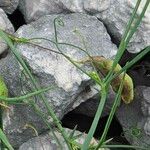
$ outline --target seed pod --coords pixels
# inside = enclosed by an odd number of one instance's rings
[[[92,62],[93,62],[94,65],[97,70],[105,77],[111,69],[113,64],[113,60],[107,59],[101,56],[93,56],[93,57],[85,59],[80,61],[81,63]],[[132,78],[126,73],[124,78],[123,89],[121,95],[122,100],[127,104],[131,102],[132,100],[133,102],[134,96],[134,88]],[[117,92],[121,83],[121,82],[123,79],[124,73],[122,73],[119,75],[111,81],[111,85],[114,91]],[[119,72],[122,68],[118,63],[116,67],[114,70],[114,74]]]

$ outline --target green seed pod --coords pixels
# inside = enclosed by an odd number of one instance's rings
[[[93,56],[93,57],[85,59],[80,61],[80,63],[93,62],[94,65],[97,70],[101,73],[102,73],[103,76],[106,76],[111,69],[113,64],[113,60],[107,59],[101,56]],[[125,74],[124,82],[123,85],[123,89],[121,95],[122,100],[127,104],[131,102],[132,100],[133,102],[134,96],[134,89],[133,82],[131,78],[128,74]],[[111,85],[114,91],[117,92],[121,83],[121,82],[123,79],[124,73],[122,73],[119,75],[111,81]],[[114,70],[114,74],[120,71],[122,68],[118,63],[116,67]]]

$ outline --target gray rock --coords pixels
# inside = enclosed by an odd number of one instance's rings
[[[19,150],[44,150],[42,149],[47,150],[59,150],[60,148],[56,142],[51,132],[48,133],[44,135],[41,135],[37,137],[31,139],[24,143],[20,146]],[[84,140],[85,140],[86,134],[82,134],[82,136],[80,131],[75,131],[74,136],[81,135],[81,136],[78,136],[80,137],[75,140],[75,141],[81,144],[83,144]],[[68,150],[67,145],[66,145],[64,140],[59,132],[55,131],[55,133],[61,143],[63,147],[63,148],[60,149],[62,150]],[[66,128],[65,130],[68,134],[68,135],[73,131],[71,130]],[[91,143],[96,144],[97,144],[97,141],[93,138],[91,142]],[[98,150],[110,150],[107,148],[101,148]]]
[[[1,29],[9,33],[14,33],[14,29],[13,25],[12,25],[4,11],[0,8],[0,29]],[[7,45],[4,40],[2,40],[1,36],[0,39],[0,54],[4,52],[4,51],[8,49]]]
[[[121,39],[125,29],[127,22],[128,22],[131,15],[136,2],[137,1],[119,0],[98,0],[100,1],[94,0],[61,0],[57,1],[51,0],[52,1],[46,0],[44,1],[40,0],[36,0],[32,1],[28,0],[24,0],[20,1],[20,9],[21,11],[24,15],[26,22],[30,22],[34,20],[36,20],[42,16],[49,14],[54,14],[62,12],[63,13],[79,12],[91,14],[96,16],[97,17],[106,25],[109,32],[115,40],[115,41],[119,42]],[[143,21],[138,29],[138,30],[131,40],[127,48],[128,52],[135,53],[139,52],[148,45],[150,44],[149,33],[150,35],[150,10],[149,8],[144,18]],[[141,9],[141,7],[138,12],[138,16]]]
[[[3,77],[8,89],[9,93],[9,97],[16,95],[20,95],[21,91],[21,80],[20,76],[21,72],[19,65],[17,61],[12,54],[9,53],[5,58],[0,59],[0,76],[2,76]],[[16,108],[18,112],[14,115],[14,107],[12,106],[8,106],[10,107],[9,111],[7,110],[3,111],[3,120],[4,130],[7,136],[8,134],[10,139],[11,136],[10,142],[12,139],[14,140],[16,140],[17,143],[19,139],[14,139],[13,139],[14,137],[15,133],[14,128],[15,127],[18,125],[18,122],[13,122],[13,119],[14,117],[15,121],[22,121],[24,119],[23,115],[18,117],[19,109],[23,109],[22,106],[16,106]],[[18,132],[19,135],[19,129],[20,128],[16,129]],[[11,116],[13,116],[13,117],[12,119]],[[11,128],[6,128],[9,127]],[[15,137],[16,138],[16,135]]]
[[[20,93],[21,91],[19,87],[17,86],[20,85],[20,76],[19,78],[21,71],[19,65],[17,61],[12,54],[9,53],[5,58],[1,58],[0,61],[0,74],[4,79],[6,83],[9,90],[9,94],[12,95],[16,94],[15,95],[21,94]]]
[[[98,94],[96,95],[94,95],[96,96],[91,98],[93,99],[88,99],[88,100],[82,103],[77,107],[74,110],[75,113],[82,114],[90,117],[94,117],[100,101],[100,95]],[[114,98],[115,98],[115,94],[112,89],[110,89],[106,102],[103,112],[101,117],[105,117],[105,116],[109,115],[110,111],[112,107]]]
[[[83,12],[83,8],[84,0],[61,0],[62,3],[64,8],[71,12]]]
[[[91,81],[86,75],[82,73],[62,56],[52,52],[44,50],[44,49],[33,46],[23,45],[19,44],[17,47],[37,78],[40,80],[42,86],[47,86],[54,83],[58,88],[52,92],[54,94],[49,94],[48,97],[52,101],[54,106],[57,106],[57,110],[59,113],[59,107],[61,108],[60,111],[62,115],[62,109],[70,108],[70,104],[76,103],[74,101],[80,93],[84,90],[85,86],[91,85]],[[73,14],[69,15],[62,15],[60,16],[64,21],[65,24],[64,27],[59,27],[58,32],[58,38],[60,42],[65,42],[74,44],[83,47],[81,39],[74,32],[75,29],[77,31],[85,38],[88,50],[91,55],[102,55],[108,58],[113,57],[115,54],[117,49],[116,46],[111,43],[110,38],[107,33],[102,23],[98,21],[95,17],[91,17],[87,15]],[[34,37],[42,37],[50,39],[54,39],[53,19],[58,16],[55,15],[51,16],[46,16],[28,25],[21,27],[17,32],[18,36],[21,37],[31,38]],[[86,56],[84,52],[76,49],[72,47],[66,46],[61,46],[63,52],[67,55],[71,57],[75,60],[78,60]],[[41,46],[49,48],[58,51],[52,43],[40,40],[37,41]]]
[[[80,105],[81,102],[85,102],[86,100],[91,98],[97,94],[97,91],[92,88],[93,83],[91,81],[87,76],[80,71],[62,56],[58,54],[49,51],[32,45],[22,44],[18,44],[17,47],[23,57],[33,73],[37,79],[40,83],[41,87],[46,87],[52,85],[56,87],[54,90],[47,92],[46,96],[50,104],[53,108],[60,119],[69,111]],[[66,42],[74,44],[83,47],[80,37],[74,32],[74,30],[78,31],[85,39],[88,51],[91,55],[102,55],[108,58],[112,57],[116,54],[117,48],[114,44],[111,43],[111,39],[107,33],[105,28],[102,23],[95,18],[87,15],[75,14],[69,15],[63,15],[59,16],[64,20],[64,27],[58,26],[58,38],[59,42]],[[48,128],[43,124],[40,118],[33,112],[32,108],[23,106],[14,106],[11,112],[8,112],[5,122],[5,127],[7,135],[11,141],[13,145],[17,146],[30,139],[28,138],[33,136],[30,131],[24,129],[25,124],[32,124],[36,129],[40,133]],[[32,24],[22,26],[17,32],[16,35],[27,38],[41,37],[50,39],[54,39],[54,33],[53,22],[54,18],[59,17],[56,15],[52,15],[43,17],[36,21],[31,23]],[[86,56],[84,52],[73,47],[67,46],[61,46],[63,52],[73,58],[74,60],[78,60]],[[37,44],[57,51],[56,47],[51,43],[41,40],[36,40]],[[38,100],[36,102],[42,111],[46,114],[46,110],[44,106],[42,101]],[[86,91],[86,86],[91,86],[91,90]],[[23,90],[27,90],[25,86],[23,86]],[[84,69],[88,69],[88,67]],[[26,85],[27,81],[24,85]]]
[[[149,113],[150,107],[150,102],[149,104],[150,98],[150,94],[149,96],[150,91],[150,87],[149,87],[140,86],[135,89],[135,99],[131,104],[127,105],[122,104],[119,108],[116,114],[118,119],[120,122],[123,128],[126,139],[133,145],[142,146],[140,147],[145,147],[149,148],[150,146],[150,111]]]
[[[123,34],[128,21],[131,15],[136,1],[122,0],[111,0],[111,2],[110,7],[102,12],[96,14],[96,15],[107,27],[107,28],[116,41],[120,41]],[[150,9],[149,9],[146,14],[143,21],[138,29],[136,33],[131,40],[127,48],[128,51],[132,53],[136,53],[141,51],[144,48],[150,44],[150,36],[149,38],[150,30]],[[138,12],[138,16],[141,9],[141,7]]]
[[[19,4],[19,8],[20,10],[23,14],[26,21],[26,22],[30,22],[36,20],[42,16],[49,14],[54,14],[61,13],[63,10],[63,5],[61,1],[59,0],[32,0],[33,1],[29,0],[20,0]]]
[[[65,13],[80,12],[84,13],[87,12],[91,14],[92,13],[101,12],[105,10],[109,7],[110,3],[110,0],[99,0],[101,1],[93,0],[43,0],[45,1],[41,0],[21,0],[19,4],[19,7],[24,16],[25,19],[28,23],[32,21],[36,20],[42,16],[50,14],[57,14],[62,12]]]
[[[84,13],[82,12],[86,13],[87,12],[91,14],[98,12],[101,12],[105,10],[109,7],[110,3],[110,0],[98,0],[100,1],[94,0],[61,0],[64,6],[64,9],[65,7],[68,11],[73,12],[80,12]]]
[[[0,6],[6,13],[11,14],[14,12],[14,9],[15,11],[19,3],[19,0],[0,0]]]
[[[84,9],[85,11],[91,13],[89,14],[94,14],[102,12],[106,10],[110,7],[110,1],[112,0],[84,0],[84,5],[83,3]]]

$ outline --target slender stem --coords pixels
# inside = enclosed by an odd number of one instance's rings
[[[148,53],[150,52],[150,46],[147,47],[139,54],[132,60],[125,65],[121,70],[109,78],[108,81],[109,83],[111,81],[119,75],[126,70],[127,70],[131,67],[137,62],[144,56]]]
[[[74,66],[80,70],[85,74],[91,78],[93,77],[85,71],[74,62],[77,62],[73,60],[64,53],[63,53],[59,47],[59,45],[67,45],[73,47],[82,51],[87,54],[87,56],[91,59],[91,63],[93,67],[95,72],[97,73],[97,77],[99,78],[99,82],[96,81],[97,83],[101,85],[102,80],[101,79],[98,75],[97,70],[96,70],[92,60],[94,59],[89,55],[89,53],[80,47],[77,46],[69,43],[59,43],[61,42],[57,43],[51,40],[44,38],[33,38],[29,40],[41,39],[44,40],[51,42],[56,45],[56,46],[59,51],[51,50],[53,49],[46,48],[37,44],[33,42],[28,41],[30,42],[27,43],[34,45],[35,46],[37,46],[46,50],[52,51],[52,52],[63,55],[66,59],[70,61]],[[57,41],[58,42],[58,38]]]
[[[136,17],[137,12],[141,2],[141,0],[138,0],[134,9],[131,17],[129,21],[124,34],[122,40],[125,41],[125,39],[126,39],[129,32],[131,28],[133,22]]]
[[[96,148],[94,149],[97,150],[98,150],[101,145],[102,145],[105,140],[107,134],[113,118],[115,113],[118,106],[119,101],[120,103],[121,98],[121,94],[123,87],[124,79],[126,72],[124,72],[123,80],[122,80],[120,85],[119,88],[118,92],[115,98],[113,105],[111,109],[111,111],[107,120],[107,123],[106,124],[102,135]]]
[[[126,41],[126,44],[128,44],[131,38],[135,32],[136,32],[137,28],[141,22],[142,18],[143,18],[146,11],[149,5],[150,1],[150,0],[147,0],[143,9],[138,20],[136,22],[134,26],[135,27],[131,27],[134,28],[129,32],[129,36],[128,34]]]
[[[41,111],[36,104],[32,103],[31,104],[31,105],[35,111],[42,119],[45,123],[52,133],[58,144],[61,149],[63,148],[61,147],[63,147],[61,142],[59,140],[52,128],[50,124],[45,117],[44,113],[42,112]]]
[[[105,87],[104,86],[101,90],[101,99],[97,110],[93,121],[87,136],[82,146],[81,150],[87,150],[88,148],[92,138],[94,134],[99,120],[103,110],[106,100],[107,95]]]
[[[32,82],[32,83],[36,90],[39,90],[40,88],[36,81],[32,75],[30,71],[23,60],[20,55],[16,50],[12,42],[3,31],[0,30],[0,34],[7,43],[11,49],[16,58],[22,66],[26,72],[29,76]],[[40,96],[43,101],[43,102],[46,107],[48,111],[48,112],[53,119],[54,122],[58,128],[65,140],[69,149],[72,150],[72,148],[69,142],[69,140],[67,134],[66,135],[65,131],[61,125],[61,124],[59,120],[50,106],[44,95],[41,92]]]
[[[105,81],[107,81],[113,73],[113,72],[115,68],[122,56],[126,48],[127,44],[125,41],[125,39],[126,39],[131,28],[131,26],[135,18],[135,16],[139,7],[141,0],[138,0],[134,9],[131,17],[126,28],[126,30],[124,34],[123,33],[123,37],[119,46],[119,49],[117,53],[114,61],[112,67],[111,71],[109,72],[105,79]]]
[[[40,94],[49,90],[50,90],[54,89],[51,87],[47,87],[49,88],[42,89],[28,94],[18,97],[9,98],[2,96],[0,96],[0,101],[4,101],[8,103],[14,102],[12,103],[16,102],[20,102],[21,100],[21,102],[25,99],[27,99],[36,95]]]
[[[135,149],[144,150],[149,150],[149,148],[144,148],[139,146],[129,145],[105,145],[103,146],[102,144],[101,148],[127,148],[125,149],[129,150],[129,148],[131,148],[135,150]]]
[[[3,109],[0,105],[0,128],[3,132],[3,120],[2,115],[3,117]],[[4,150],[5,146],[4,142],[1,140],[0,139],[1,143],[0,146],[1,144],[0,148],[3,150]]]

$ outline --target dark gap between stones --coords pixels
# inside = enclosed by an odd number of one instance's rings
[[[5,58],[8,54],[8,50],[6,50],[1,54],[0,55],[0,59]]]
[[[87,133],[89,130],[93,120],[93,118],[85,115],[81,114],[74,113],[74,111],[72,111],[65,115],[61,121],[62,122],[62,126],[65,127],[72,129],[77,125],[77,130]],[[120,124],[115,117],[114,117],[109,130],[108,132],[107,139],[114,138],[112,142],[116,144],[129,144],[126,139],[121,135],[123,135],[123,131],[121,126]],[[107,120],[108,118],[108,116],[107,116],[100,119],[95,133],[94,136],[97,139],[99,139],[102,134],[103,131]],[[124,150],[122,149],[116,149],[119,150]]]
[[[150,86],[150,52],[146,55],[139,61],[128,70],[127,73],[132,77],[135,87],[138,86]],[[122,58],[120,62],[120,65],[123,66],[127,63],[126,62],[130,61],[137,55],[139,54],[137,53],[135,54],[131,53],[127,52],[129,51],[125,51],[124,56],[123,54]]]
[[[150,86],[150,52],[145,56],[126,72],[132,77],[135,87],[138,86]],[[130,53],[126,50],[122,57],[122,59],[120,61],[120,65],[123,66],[129,61],[133,59],[137,54],[138,56],[138,53],[135,54],[131,53]],[[120,42],[116,36],[111,32],[107,26],[103,21],[104,20],[99,19],[104,25],[110,37],[112,42],[117,45],[118,48],[120,43]]]
[[[113,34],[104,22],[103,20],[99,19],[97,20],[101,21],[106,29],[106,30],[110,37],[113,44],[114,43],[118,48],[119,46],[120,42],[116,36],[116,35]]]
[[[21,26],[25,24],[26,24],[24,18],[23,14],[18,10],[20,9],[16,9],[12,14],[7,14],[9,19],[13,25],[16,31],[20,26]]]

